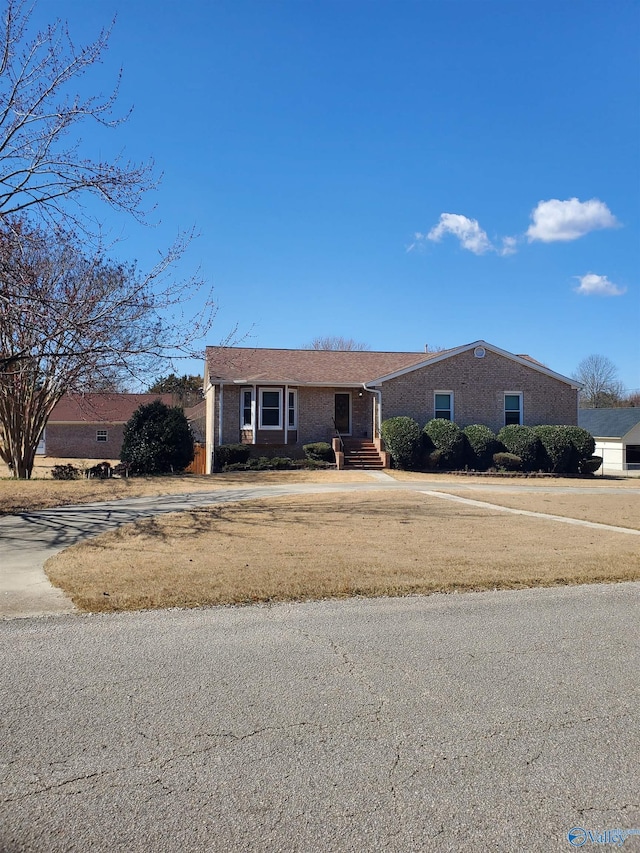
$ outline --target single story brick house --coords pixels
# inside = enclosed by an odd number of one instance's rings
[[[268,349],[237,347],[206,347],[204,385],[206,408],[207,473],[213,470],[215,448],[222,444],[246,443],[255,447],[255,455],[301,455],[303,444],[320,441],[330,442],[338,435],[351,448],[371,442],[381,451],[380,422],[393,416],[410,416],[422,425],[435,416],[453,420],[462,427],[479,422],[496,431],[506,424],[577,424],[579,383],[555,372],[526,355],[515,355],[482,340],[468,344],[436,353]]]
[[[596,443],[595,454],[603,457],[602,471],[612,473],[640,471],[640,408],[597,408],[595,409],[580,409],[578,415],[578,424],[589,431],[594,436]]]
[[[66,395],[56,404],[48,421],[37,452],[48,457],[79,458],[90,460],[102,460],[119,459],[123,438],[124,426],[138,407],[159,399],[169,406],[173,406],[173,396],[168,394],[89,393]]]

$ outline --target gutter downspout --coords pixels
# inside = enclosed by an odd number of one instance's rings
[[[365,381],[362,385],[364,390],[376,395],[377,395],[377,406],[376,417],[374,418],[373,429],[373,438],[379,438],[380,436],[381,415],[382,409],[382,391],[379,389],[370,388]]]
[[[215,445],[215,429],[213,421],[213,412],[215,404],[215,388],[212,382],[209,380],[205,388],[203,384],[203,393],[206,407],[205,440],[206,459],[205,464],[205,473],[209,474],[213,473],[213,464]]]
[[[223,383],[224,382],[220,381],[219,401],[218,412],[218,446],[222,445],[223,423]]]

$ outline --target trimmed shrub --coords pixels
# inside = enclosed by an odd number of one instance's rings
[[[130,464],[132,472],[136,474],[158,474],[183,471],[194,458],[194,440],[187,420],[182,409],[168,406],[159,399],[149,404],[140,406],[125,425],[122,448],[120,457],[121,461]]]
[[[579,474],[593,474],[599,469],[602,463],[602,456],[593,456],[589,458],[580,460],[579,467]]]
[[[493,455],[493,462],[496,468],[508,471],[518,471],[522,470],[522,461],[520,457],[515,454],[508,452],[498,452]]]
[[[542,448],[541,466],[544,470],[558,474],[577,473],[577,454],[564,426],[554,425],[541,425],[533,428],[535,435],[539,438]]]
[[[534,471],[539,469],[542,450],[540,440],[531,427],[520,425],[509,425],[502,428],[497,435],[497,440],[505,447],[506,451],[521,458],[523,471]]]
[[[335,458],[333,450],[330,444],[326,442],[317,442],[303,445],[303,450],[306,458],[313,461],[334,462]]]
[[[74,480],[80,478],[80,470],[71,464],[60,464],[52,467],[51,474],[52,478],[56,480]]]
[[[293,459],[286,457],[282,457],[272,456],[274,457],[260,456],[262,457],[249,459],[246,467],[250,470],[281,470],[298,467]]]
[[[402,469],[410,469],[417,464],[419,456],[421,440],[421,432],[418,423],[410,417],[399,416],[383,421],[381,425],[381,434],[384,441],[386,450],[390,453],[395,467]]]
[[[437,469],[442,467],[445,460],[445,453],[441,450],[433,449],[430,451],[426,451],[423,458],[424,460],[424,466],[428,469]]]
[[[595,449],[595,440],[592,434],[585,429],[577,426],[565,426],[564,428],[573,446],[577,460],[577,470],[579,470],[581,462],[585,460],[589,460],[594,455]]]
[[[464,427],[463,431],[466,441],[465,449],[467,462],[472,469],[484,471],[488,469],[492,464],[494,454],[500,451],[500,446],[495,434],[486,426],[479,424],[475,424]]]
[[[216,468],[225,468],[231,465],[246,464],[249,459],[251,451],[251,445],[245,444],[226,444],[217,447],[215,453]]]
[[[111,477],[112,473],[112,469],[111,464],[107,461],[105,461],[87,469],[86,474],[87,478],[107,479]]]
[[[423,429],[423,433],[436,449],[441,452],[439,467],[450,468],[460,468],[464,465],[465,449],[465,437],[458,425],[451,421],[440,418],[436,418],[429,421]]]

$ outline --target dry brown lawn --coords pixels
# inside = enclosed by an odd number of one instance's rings
[[[507,507],[572,518],[621,527],[640,529],[640,494],[598,494],[596,490],[591,494],[554,494],[552,490],[533,494],[482,491],[478,489],[470,490],[462,490],[447,488],[446,493]]]
[[[603,477],[599,475],[586,477],[525,476],[501,476],[465,474],[454,474],[449,472],[435,473],[427,473],[391,470],[386,472],[399,482],[409,482],[416,484],[423,482],[432,486],[437,483],[457,484],[462,488],[466,485],[480,486],[485,485],[499,486],[506,489],[512,486],[523,486],[529,488],[551,489],[566,488],[611,488],[636,489],[640,488],[640,477],[634,476],[618,476],[608,475]]]
[[[8,479],[0,479],[0,514],[27,512],[59,506],[146,496],[156,496],[189,492],[214,490],[219,488],[290,483],[338,483],[371,481],[366,473],[329,470],[244,472],[208,476],[182,475],[157,477],[113,478],[108,480],[84,479],[73,481],[58,481],[47,478],[34,478],[28,481]]]
[[[98,611],[246,603],[331,597],[397,595],[451,591],[632,580],[640,578],[640,542],[637,536],[569,525],[544,519],[508,515],[496,510],[466,506],[415,492],[375,492],[270,498],[144,520],[68,549],[47,562],[46,570],[52,582],[66,591],[81,610]]]

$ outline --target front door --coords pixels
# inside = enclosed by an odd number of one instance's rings
[[[339,433],[351,435],[351,398],[349,393],[335,393],[335,412],[334,416],[335,426]]]

